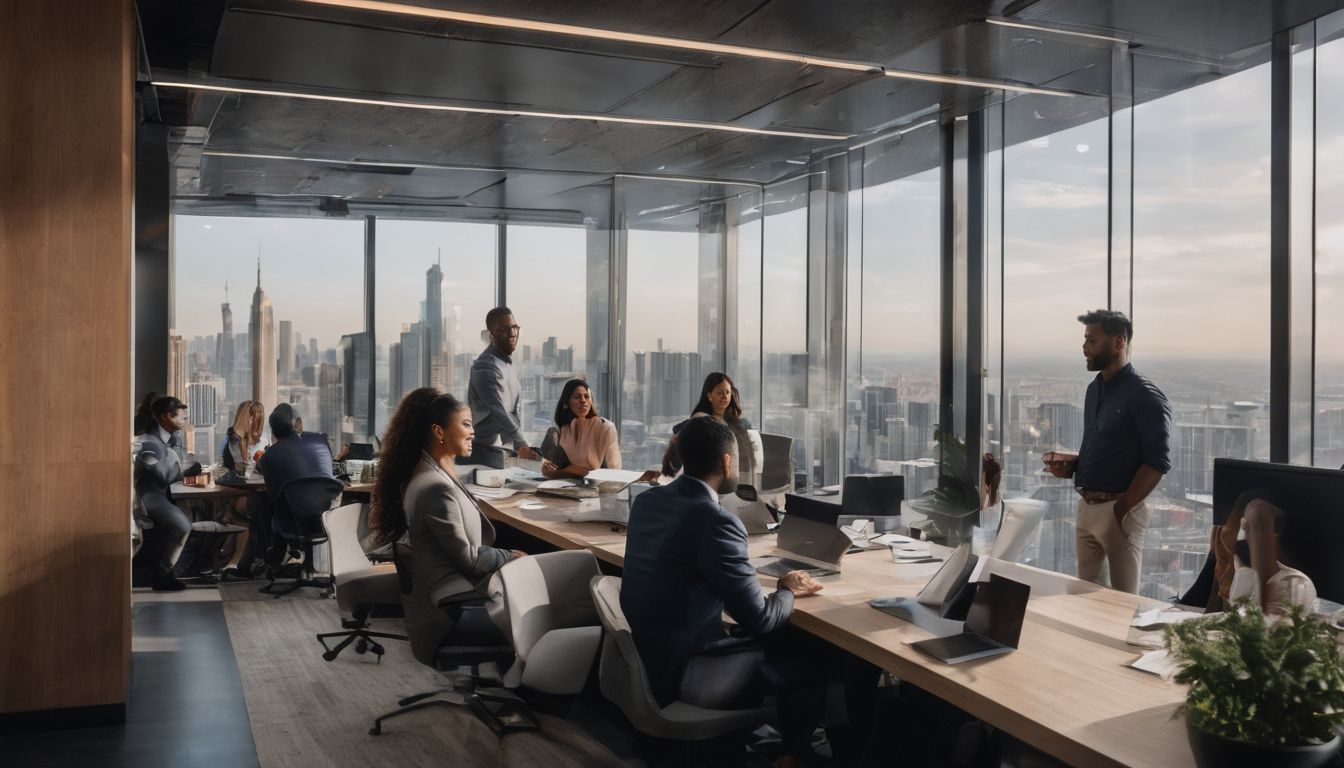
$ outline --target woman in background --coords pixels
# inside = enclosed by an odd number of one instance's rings
[[[591,391],[586,381],[576,378],[568,381],[564,387],[555,411],[555,426],[548,430],[540,450],[543,457],[542,472],[548,477],[583,477],[593,469],[604,468],[621,469],[621,456],[616,427],[612,422],[599,416],[592,400]]]
[[[743,484],[755,484],[755,476],[763,451],[759,435],[743,416],[740,393],[731,378],[724,372],[712,372],[705,378],[699,399],[692,411],[691,418],[714,418],[728,425],[737,439],[739,459],[739,475]],[[680,459],[675,447],[675,434],[686,424],[686,420],[673,427],[674,437],[670,443],[663,462],[663,474],[674,474],[680,470]]]
[[[246,474],[252,463],[252,455],[261,441],[262,432],[265,424],[265,409],[259,401],[245,400],[238,406],[233,423],[226,432],[226,439],[221,452],[221,460],[224,467],[241,477]]]

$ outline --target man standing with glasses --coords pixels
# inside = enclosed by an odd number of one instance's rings
[[[1076,533],[1078,577],[1098,583],[1103,561],[1108,561],[1111,587],[1125,592],[1138,593],[1143,543],[1149,521],[1149,511],[1144,502],[1170,468],[1171,409],[1163,392],[1129,363],[1133,331],[1131,321],[1121,312],[1097,309],[1077,318],[1085,327],[1083,350],[1088,370],[1099,372],[1086,391],[1082,442],[1077,455],[1053,450],[1042,456],[1047,471],[1058,478],[1072,477],[1079,497]]]
[[[497,306],[486,314],[486,326],[491,343],[472,364],[467,398],[472,414],[475,434],[471,457],[461,457],[462,461],[503,469],[505,455],[514,451],[519,458],[537,460],[541,456],[529,446],[521,431],[521,387],[511,356],[518,346],[520,326],[515,323],[511,309]]]

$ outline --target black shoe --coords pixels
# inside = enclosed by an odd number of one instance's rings
[[[151,576],[150,583],[153,591],[180,591],[185,589],[186,585],[175,577],[170,569],[164,569],[160,567],[155,569]]]

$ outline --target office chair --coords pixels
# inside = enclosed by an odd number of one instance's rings
[[[314,547],[328,541],[326,530],[322,526],[322,516],[339,497],[345,487],[334,476],[291,480],[275,495],[272,522],[277,536],[286,543],[292,556],[302,552],[303,561],[269,569],[267,585],[261,588],[260,592],[278,597],[305,586],[328,589],[335,583],[330,576],[316,577],[314,562]],[[279,579],[290,579],[291,583],[276,586]]]
[[[509,623],[509,634],[516,660],[503,677],[503,687],[525,689],[551,695],[568,696],[581,693],[597,655],[602,630],[589,587],[591,580],[600,573],[596,559],[588,550],[569,550],[531,556],[506,563],[499,571]]]
[[[430,641],[417,633],[417,627],[434,627],[438,622],[428,612],[446,610],[412,598],[415,588],[409,547],[393,544],[392,554],[413,651],[420,662],[442,671],[470,668],[471,674],[454,677],[450,686],[408,696],[398,701],[398,708],[376,718],[368,734],[375,736],[381,735],[383,721],[411,712],[434,707],[467,707],[482,722],[498,735],[502,735],[505,729],[537,728],[537,722],[513,694],[501,688],[481,686],[488,681],[480,679],[480,668],[489,663],[502,669],[513,661],[515,656],[513,647],[506,643],[483,645],[454,645],[451,636],[436,647],[426,649],[425,644]]]
[[[1030,498],[1013,498],[1004,500],[1004,515],[990,552],[991,557],[1012,562],[1018,562],[1025,548],[1039,540],[1040,525],[1049,507],[1049,502]]]
[[[590,587],[599,618],[605,631],[599,666],[599,679],[602,694],[619,707],[635,729],[646,736],[684,742],[705,741],[739,731],[745,732],[766,721],[769,711],[764,708],[733,710],[712,710],[676,701],[663,708],[658,705],[652,692],[645,668],[635,646],[629,625],[620,606],[620,578],[612,576],[597,576],[592,579]]]
[[[794,480],[793,437],[761,433],[763,457],[758,492],[763,495],[776,495],[793,491]]]
[[[359,543],[358,532],[360,521],[367,513],[368,504],[350,504],[325,512],[321,518],[327,535],[331,552],[331,568],[337,604],[342,614],[349,614],[352,618],[340,620],[345,631],[322,633],[315,635],[324,648],[323,658],[331,662],[348,646],[354,642],[356,654],[374,653],[380,663],[385,648],[374,638],[408,640],[408,636],[368,631],[369,616],[377,605],[400,604],[400,592],[394,564],[371,564]],[[343,638],[334,646],[328,646],[328,638]]]

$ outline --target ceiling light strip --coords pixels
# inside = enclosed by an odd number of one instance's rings
[[[899,137],[928,126],[938,124],[938,119],[929,119],[919,123],[905,127],[899,130],[889,132],[876,136],[861,143],[849,147],[850,150],[855,150],[867,147],[880,142]]]
[[[284,97],[297,99],[434,111],[565,120],[586,120],[600,122],[659,126],[827,141],[851,139],[853,134],[836,134],[743,127],[726,123],[699,122],[656,118],[639,118],[597,114],[571,113],[461,106],[343,96],[187,82],[154,80],[150,84],[159,87],[252,95]]]
[[[1061,96],[1074,96],[1071,92],[1054,89],[1033,87],[979,78],[931,74],[886,68],[878,63],[827,58],[754,47],[701,41],[491,15],[416,6],[377,0],[300,0],[310,4],[434,19],[483,26],[559,34],[676,49],[791,62],[825,68],[885,75],[893,78],[978,87],[987,89]]]
[[[1131,41],[1125,39],[1099,34],[1080,32],[1032,24],[1019,21],[1000,18],[989,17],[985,19],[986,23],[999,26],[1035,31],[1066,36],[1078,37],[1117,44],[1132,45]]]

